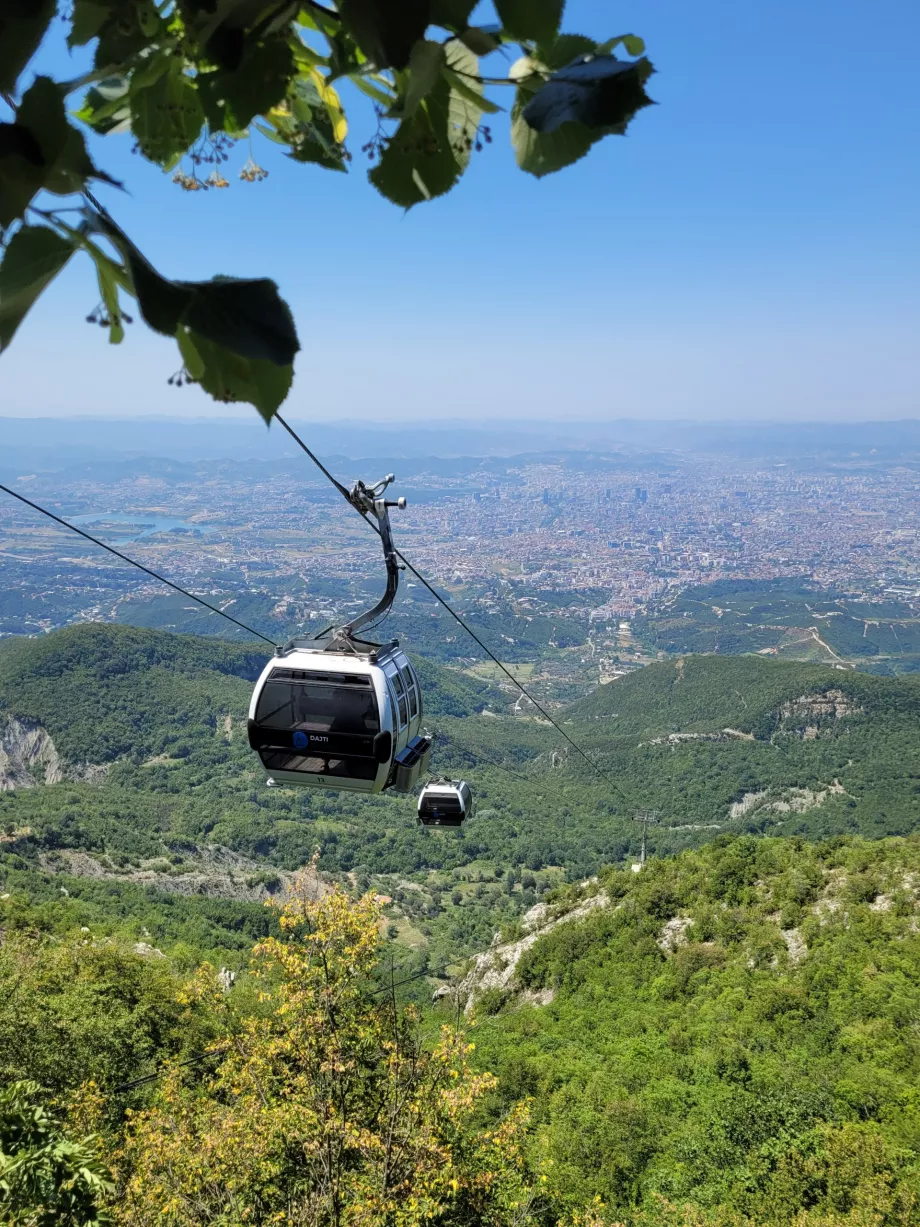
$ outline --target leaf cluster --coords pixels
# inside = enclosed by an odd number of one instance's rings
[[[73,0],[68,36],[69,47],[92,47],[93,69],[74,82],[39,76],[18,96],[17,91],[56,13],[53,0],[28,5],[18,0],[0,14],[0,91],[14,114],[0,125],[0,239],[7,232],[0,272],[0,353],[8,346],[31,305],[77,251],[90,257],[95,267],[101,305],[87,318],[107,325],[112,344],[124,338],[122,296],[133,297],[147,326],[177,341],[182,364],[171,383],[196,383],[218,401],[248,401],[269,421],[289,392],[299,343],[289,310],[271,280],[218,277],[199,283],[169,279],[154,269],[91,192],[95,182],[115,182],[91,160],[82,127],[100,136],[131,132],[137,153],[169,172],[182,188],[197,191],[230,186],[222,170],[235,143],[260,135],[295,161],[342,172],[349,169],[348,123],[338,84],[344,80],[374,105],[377,131],[363,149],[372,163],[369,180],[386,199],[406,209],[449,192],[467,169],[473,152],[493,140],[481,117],[502,109],[485,94],[488,85],[512,88],[511,135],[519,166],[539,176],[572,164],[606,134],[621,134],[648,100],[644,87],[652,69],[639,38],[627,34],[600,44],[583,36],[561,33],[564,0],[495,0],[496,22],[472,26],[473,0],[341,0],[337,7],[286,0],[166,0]],[[515,43],[521,53],[507,76],[485,77],[479,61]],[[86,205],[75,221],[66,219],[54,197],[82,196]],[[239,173],[243,181],[256,182],[268,174],[250,155]],[[78,108],[68,117],[68,99],[82,91]],[[615,46],[638,58],[620,61]]]

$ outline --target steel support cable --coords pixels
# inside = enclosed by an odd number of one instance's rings
[[[274,650],[276,642],[248,626],[203,598],[192,593],[170,580],[74,525],[6,486],[0,483],[0,489],[22,503],[52,520],[147,574],[153,578],[229,621],[245,631],[271,645]]]
[[[429,582],[399,550],[394,547],[394,553],[404,565],[466,632],[563,738],[585,761],[597,775],[612,787],[628,804],[632,804],[632,800],[621,786],[598,765],[562,728],[558,723],[487,646],[469,625],[436,590]],[[274,417],[314,463],[350,504],[354,507],[349,491],[328,470],[285,420],[277,412]],[[372,520],[358,508],[355,509],[379,536],[379,530]]]

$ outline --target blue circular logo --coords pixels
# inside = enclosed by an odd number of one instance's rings
[[[302,749],[306,748],[308,744],[308,738],[305,732],[298,730],[293,733],[293,744],[295,748]]]

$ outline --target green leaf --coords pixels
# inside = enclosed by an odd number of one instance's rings
[[[38,48],[55,13],[56,5],[55,0],[4,0],[0,6],[0,92],[12,93],[22,72]]]
[[[471,15],[476,6],[476,0],[431,0],[430,20],[435,25],[448,29],[457,31],[464,30],[467,26]]]
[[[146,54],[151,46],[156,44],[159,31],[165,33],[166,23],[160,21],[146,0],[138,0],[129,4],[120,3],[111,5],[108,18],[98,32],[98,40],[94,54],[94,68],[103,69],[111,65],[126,65],[142,53]],[[149,31],[151,17],[154,23],[155,34],[145,33],[144,24]]]
[[[130,108],[128,96],[130,87],[128,79],[124,77],[113,77],[101,82],[87,91],[79,111],[74,113],[74,117],[93,129],[99,136],[117,131],[130,130]]]
[[[459,41],[451,40],[445,48],[446,66],[452,78],[458,77],[468,85],[462,92],[452,86],[449,101],[449,120],[452,130],[471,144],[475,139],[482,112],[490,108],[483,96],[483,88],[479,80],[479,58]],[[469,156],[469,148],[467,148],[467,161]]]
[[[97,0],[74,0],[70,31],[66,42],[70,48],[85,45],[98,35],[104,24],[111,15],[111,7]]]
[[[538,57],[541,64],[551,72],[559,71],[576,59],[581,56],[599,53],[599,49],[593,39],[579,34],[562,34],[547,46],[541,46]]]
[[[103,260],[96,260],[97,281],[101,297],[111,322],[109,326],[109,343],[118,345],[124,338],[124,331],[118,293],[118,281],[111,261]]]
[[[495,0],[495,7],[506,33],[518,41],[534,41],[542,44],[551,41],[557,33],[564,8],[564,0]]]
[[[479,92],[474,83],[470,83],[451,69],[444,67],[444,74],[451,86],[453,92],[475,105],[480,111],[491,114],[500,113],[503,109]]]
[[[469,27],[459,32],[458,37],[468,49],[478,56],[485,56],[496,50],[501,44],[500,35],[481,27]]]
[[[351,74],[350,79],[358,90],[388,110],[396,100],[394,95],[385,91],[358,74]]]
[[[524,108],[531,98],[530,93],[519,89],[511,114],[511,137],[516,156],[517,163],[521,169],[538,177],[560,170],[582,158],[595,142],[605,135],[603,131],[592,130],[579,123],[566,123],[550,133],[538,133],[526,123],[523,117]]]
[[[272,280],[223,277],[201,282],[173,281],[159,274],[125,234],[110,218],[94,214],[91,219],[96,228],[113,242],[124,258],[132,279],[134,293],[145,321],[152,329],[167,335],[176,335],[180,325],[185,325],[215,344],[241,357],[282,366],[290,365],[300,347],[291,313]]]
[[[190,307],[193,295],[188,283],[178,283],[161,276],[121,230],[107,217],[94,213],[89,216],[96,229],[110,239],[122,255],[131,278],[133,293],[137,300],[144,320],[154,330],[165,335],[175,335],[184,312]]]
[[[644,40],[640,37],[632,34],[625,34],[608,40],[596,47],[597,54],[608,54],[621,44],[629,55],[638,57],[644,54],[646,47]]]
[[[293,379],[293,365],[280,366],[270,361],[245,358],[226,349],[192,330],[179,340],[180,350],[189,374],[215,399],[222,402],[245,402],[253,404],[268,423],[288,395]]]
[[[475,80],[478,70],[478,62],[475,56],[454,39],[445,48],[446,63],[452,71],[465,74],[471,83],[467,97],[452,89],[443,75],[414,116],[402,121],[384,151],[377,166],[370,172],[369,179],[381,194],[400,206],[407,208],[446,193],[456,182],[468,164],[482,109]]]
[[[423,37],[430,22],[430,0],[340,0],[339,11],[343,23],[364,53],[378,68],[393,67],[401,70],[408,66],[412,48],[417,40]]]
[[[132,88],[130,98],[131,129],[144,156],[157,164],[165,165],[188,150],[200,134],[205,118],[198,92],[192,80],[186,76],[181,59],[174,59],[163,65],[163,71],[149,84],[140,89]]]
[[[295,69],[294,54],[285,34],[255,42],[247,42],[238,67],[232,71],[219,71],[199,74],[197,83],[208,122],[212,129],[238,133],[243,132],[255,116],[265,115],[284,98]]]
[[[40,146],[31,132],[19,123],[0,124],[0,227],[6,227],[23,216],[27,207],[42,185],[44,176],[44,161]]]
[[[268,279],[247,279],[216,276],[212,281],[178,283],[192,291],[192,300],[181,320],[199,334],[240,356],[256,361],[266,361],[281,367],[289,365],[300,348],[292,315],[287,305],[281,298],[276,283]]]
[[[652,104],[643,86],[653,71],[649,60],[620,61],[611,55],[584,55],[553,75],[528,101],[521,113],[527,124],[539,133],[547,134],[570,122],[577,122],[589,128],[625,131],[627,125],[639,110]]]
[[[402,108],[402,118],[409,118],[414,115],[422,101],[431,91],[441,75],[441,69],[444,62],[444,47],[439,43],[421,39],[414,44],[410,57],[409,66],[409,80]]]
[[[7,348],[24,317],[45,288],[62,269],[74,251],[74,245],[50,228],[42,226],[22,226],[7,245],[0,267],[0,353]]]
[[[0,194],[0,224],[5,225],[21,216],[36,192],[44,188],[56,194],[70,194],[81,190],[87,179],[93,177],[115,182],[94,166],[88,154],[82,134],[67,122],[63,93],[53,81],[46,77],[38,77],[23,97],[14,124],[0,125],[0,178],[3,190]]]
[[[199,351],[196,347],[189,329],[181,326],[177,332],[176,337],[185,368],[192,380],[197,381],[201,379],[205,371],[204,362]]]
[[[296,97],[290,100],[290,109],[275,108],[268,116],[270,127],[257,123],[256,128],[271,139],[288,147],[290,157],[296,161],[319,164],[325,168],[344,172],[347,168],[344,147],[336,138],[336,124],[340,130],[344,127],[344,118],[338,105],[338,96],[332,88],[325,85],[323,95],[312,79],[301,78],[296,83]]]

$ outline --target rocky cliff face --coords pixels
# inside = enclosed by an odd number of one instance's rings
[[[0,791],[10,791],[15,789],[33,787],[44,783],[51,784],[69,780],[89,780],[101,778],[107,772],[107,767],[93,764],[68,764],[63,761],[47,731],[39,724],[0,712]]]
[[[538,903],[522,917],[523,936],[516,941],[502,944],[496,940],[488,951],[477,955],[470,970],[457,986],[440,988],[435,994],[435,999],[458,993],[461,1001],[465,1001],[465,1013],[470,1014],[479,996],[494,988],[510,994],[515,991],[515,973],[522,955],[542,937],[560,925],[582,919],[596,908],[607,906],[610,901],[605,891],[601,891],[586,898],[568,910],[554,915],[548,904]],[[552,990],[532,996],[521,994],[522,998],[532,1004],[547,1005],[552,999]]]

